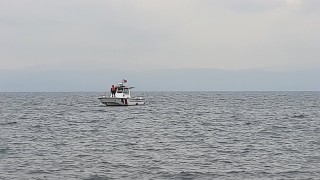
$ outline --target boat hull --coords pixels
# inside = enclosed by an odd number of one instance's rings
[[[144,105],[145,103],[143,98],[127,98],[111,97],[103,97],[99,98],[100,102],[108,106],[123,106],[140,105]]]

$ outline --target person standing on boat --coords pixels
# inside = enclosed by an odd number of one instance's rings
[[[112,85],[111,90],[112,97],[115,97],[116,89],[114,86],[115,85]]]

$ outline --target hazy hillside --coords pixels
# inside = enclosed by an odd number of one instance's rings
[[[107,70],[101,71],[58,71],[54,70],[44,71],[18,70],[0,70],[0,92],[56,92],[61,91],[65,92],[72,91],[108,91],[109,87],[124,78],[128,79],[128,85],[135,86],[137,91],[310,91],[320,91],[320,71],[306,71],[281,73],[277,72],[269,72],[258,70],[230,71],[215,69],[187,69],[165,70],[158,70],[138,72],[134,72],[115,70]]]

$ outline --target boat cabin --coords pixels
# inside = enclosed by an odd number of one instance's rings
[[[116,86],[116,90],[115,97],[120,98],[131,98],[131,94],[130,89],[135,88],[133,87],[129,87],[125,86],[121,83],[118,83],[118,86]],[[112,94],[109,96],[112,97]]]

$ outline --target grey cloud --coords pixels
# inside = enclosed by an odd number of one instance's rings
[[[105,67],[129,69],[140,69],[205,67],[231,69],[264,68],[283,66],[307,67],[320,65],[318,52],[320,20],[317,1],[302,1],[299,8],[286,7],[285,1],[273,0],[247,0],[235,1],[231,0],[219,1],[211,1],[71,1],[0,1],[0,61],[2,65],[1,69],[34,66],[41,64],[64,68],[100,68]]]

